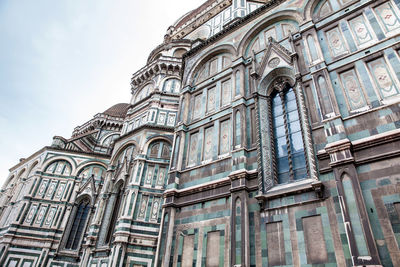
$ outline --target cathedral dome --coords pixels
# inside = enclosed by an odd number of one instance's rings
[[[111,116],[116,117],[124,118],[130,106],[130,104],[126,103],[118,103],[109,108],[105,111],[104,110],[103,114]]]

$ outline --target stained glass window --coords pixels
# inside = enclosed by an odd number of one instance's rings
[[[79,248],[78,247],[80,243],[83,236],[88,216],[90,210],[89,201],[90,200],[86,199],[82,201],[81,201],[77,207],[72,226],[67,239],[65,247],[67,249],[75,250]]]
[[[290,88],[284,92],[276,93],[272,98],[272,112],[273,128],[275,151],[275,156],[277,179],[279,184],[290,182],[290,181],[302,179],[307,177],[307,173],[305,153],[303,140],[296,98],[293,89]]]

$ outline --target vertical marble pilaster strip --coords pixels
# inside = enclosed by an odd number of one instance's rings
[[[312,137],[311,136],[310,127],[308,119],[306,115],[307,114],[304,96],[302,88],[302,84],[299,80],[296,87],[295,92],[297,99],[299,113],[301,120],[304,146],[307,154],[306,164],[308,164],[308,169],[310,177],[318,181],[318,178],[314,154]]]

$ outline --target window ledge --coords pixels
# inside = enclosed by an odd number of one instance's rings
[[[265,201],[290,195],[293,195],[305,192],[315,191],[318,197],[318,198],[322,198],[323,185],[321,181],[313,180],[315,179],[307,179],[296,182],[288,183],[289,184],[278,185],[272,188],[264,194],[255,197],[259,200],[263,200]]]
[[[79,258],[79,250],[68,250],[64,249],[62,250],[57,253],[57,256],[65,256],[70,257]]]

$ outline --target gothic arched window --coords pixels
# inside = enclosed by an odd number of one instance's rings
[[[120,152],[114,161],[117,165],[121,164],[122,163],[126,160],[129,162],[133,160],[134,159],[136,154],[135,145],[131,144],[126,147],[125,148],[124,150]]]
[[[302,130],[297,103],[294,89],[287,85],[283,89],[274,91],[271,96],[271,111],[273,131],[274,151],[274,159],[276,164],[275,173],[275,180],[280,184],[287,183],[296,180],[302,179],[307,177],[307,167]]]
[[[90,165],[86,167],[79,172],[78,177],[81,179],[82,183],[85,183],[88,178],[92,176],[93,176],[96,183],[100,183],[103,178],[106,171],[107,170],[103,167],[99,165]]]
[[[231,55],[227,53],[223,53],[216,56],[204,63],[194,75],[193,80],[193,84],[191,85],[195,85],[205,80],[226,69],[232,65],[232,62]]]
[[[67,176],[71,174],[71,164],[64,160],[60,160],[54,162],[47,167],[45,171],[47,173]]]
[[[162,91],[164,92],[179,93],[180,85],[180,81],[178,79],[174,78],[170,78],[163,83],[163,87]]]
[[[74,207],[71,215],[72,221],[70,221],[71,225],[65,243],[65,249],[72,250],[77,250],[79,247],[84,234],[90,210],[90,200],[87,198],[85,198],[79,202],[79,204]]]
[[[169,159],[171,153],[171,149],[170,145],[166,142],[162,141],[155,141],[149,145],[149,149],[148,150],[147,155],[152,158],[165,158]]]
[[[122,188],[122,184],[120,184],[117,188],[113,194],[113,198],[108,201],[113,202],[115,202],[113,204],[111,220],[105,237],[105,244],[109,244],[112,239],[116,224],[118,217],[121,204],[122,196],[123,192]]]

